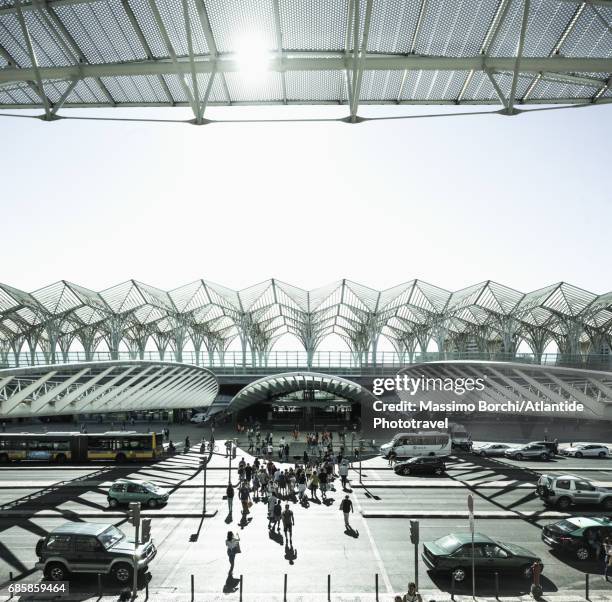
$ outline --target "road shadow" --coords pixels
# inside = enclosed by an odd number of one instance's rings
[[[530,594],[531,581],[523,578],[516,574],[500,574],[498,583],[499,589],[497,587],[494,573],[480,573],[476,572],[476,596],[488,597],[505,596],[521,596]],[[449,573],[438,573],[427,571],[428,575],[437,588],[442,592],[472,596],[472,583],[469,575],[462,583],[453,582]],[[544,575],[541,576],[541,585],[545,594],[557,592],[558,588],[553,582]]]
[[[282,534],[281,533],[274,530],[270,530],[269,533],[269,538],[277,543],[282,546],[284,543],[284,538]]]
[[[240,579],[235,578],[231,572],[229,572],[226,581],[223,587],[223,593],[226,594],[234,593],[239,589]]]
[[[348,536],[356,539],[359,538],[359,532],[351,526],[345,528],[344,534]]]

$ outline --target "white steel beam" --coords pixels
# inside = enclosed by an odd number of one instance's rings
[[[46,407],[49,402],[53,400],[64,391],[69,388],[72,384],[76,382],[89,371],[89,367],[86,367],[55,386],[39,398],[33,401],[30,406],[30,411],[35,414],[40,412]]]
[[[506,108],[506,114],[511,115],[515,114],[514,103],[515,105],[516,91],[520,71],[521,61],[523,57],[523,51],[526,32],[529,20],[530,4],[530,0],[524,0],[520,35],[517,47],[517,52],[510,92]]]
[[[30,58],[34,75],[33,79],[36,83],[36,86],[44,108],[46,118],[50,120],[50,106],[49,101],[46,95],[41,75],[36,54],[30,34],[23,13],[21,6],[21,0],[15,0],[15,4],[17,19],[18,19]]]
[[[178,76],[182,88],[191,106],[196,119],[198,118],[198,108],[196,99],[187,85],[185,79],[185,70],[178,68],[178,59],[173,47],[162,18],[158,8],[154,0],[149,0],[148,2],[161,35],[173,65],[178,69],[175,72]],[[187,68],[195,61],[192,55],[187,61]],[[191,66],[192,73],[196,73],[195,66]]]
[[[191,71],[192,87],[194,97],[195,111],[195,122],[198,126],[202,124],[202,112],[197,74],[195,68],[192,30],[188,2],[187,0],[182,0],[183,13],[185,22],[187,44],[189,57],[189,62]]]
[[[0,405],[0,416],[10,416],[11,412],[23,401],[25,401],[28,396],[35,391],[57,373],[54,371],[50,371],[39,378],[30,384],[22,388],[19,392],[12,395],[7,401],[3,401]]]
[[[86,391],[96,385],[99,381],[103,379],[114,370],[114,366],[107,368],[84,383],[79,387],[64,396],[59,400],[56,401],[54,405],[54,414],[60,414]]]
[[[467,57],[389,56],[367,55],[363,60],[363,70],[422,70],[465,71],[470,70],[515,71],[517,57]],[[190,70],[189,59],[180,58],[175,61],[163,59],[101,64],[73,65],[39,68],[41,79],[72,79],[84,77],[106,77],[132,75],[185,74]],[[522,57],[520,64],[520,73],[533,73],[612,72],[612,58]],[[274,57],[269,64],[270,71],[340,71],[348,68],[345,56],[341,53],[335,56],[321,57],[294,56],[293,53],[283,52],[282,60]],[[223,73],[240,71],[241,65],[234,60],[222,58],[212,59],[206,55],[197,59],[194,66],[197,73],[209,73],[216,71]],[[0,68],[0,83],[33,81],[35,77],[34,68]]]
[[[199,18],[209,50],[212,59],[216,60],[218,56],[218,51],[210,23],[204,0],[195,0],[196,9],[198,13]],[[231,98],[225,75],[224,73],[221,73],[221,83],[226,99],[228,105],[231,104]],[[212,73],[216,73],[215,69]]]
[[[350,121],[353,123],[357,121],[357,115],[361,92],[361,87],[363,76],[363,62],[367,53],[368,42],[372,11],[373,0],[366,0],[366,10],[364,18],[364,28],[360,45],[360,50],[358,59],[356,72],[354,72],[354,78],[355,82],[353,94],[353,103],[350,109]],[[358,33],[359,24],[357,21],[356,26],[356,30]]]

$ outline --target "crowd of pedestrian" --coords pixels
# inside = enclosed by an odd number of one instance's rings
[[[282,526],[286,548],[293,552],[293,529],[295,525],[295,517],[290,504],[298,503],[306,508],[313,502],[330,505],[334,502],[327,496],[336,490],[336,483],[339,479],[345,492],[348,484],[349,459],[343,456],[343,449],[334,454],[333,437],[331,433],[310,433],[303,455],[298,457],[301,461],[286,467],[277,464],[268,449],[273,446],[271,433],[263,435],[260,431],[248,428],[249,443],[264,449],[265,453],[257,454],[251,465],[243,456],[237,464],[238,482],[236,486],[229,481],[226,490],[229,518],[232,518],[235,496],[240,500],[241,516],[240,525],[244,527],[249,523],[252,505],[261,502],[267,504],[268,530],[272,536],[280,537]],[[343,513],[345,528],[350,530],[349,516],[354,510],[348,493],[338,505]],[[278,460],[287,462],[289,443],[282,436],[278,443]],[[237,546],[228,532],[227,547],[232,573]]]

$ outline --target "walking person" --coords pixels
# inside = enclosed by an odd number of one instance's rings
[[[241,552],[239,540],[239,535],[232,532],[228,530],[226,541],[226,545],[227,553],[229,560],[230,564],[230,568],[229,573],[232,574],[234,567],[235,558],[236,554]]]
[[[347,479],[349,468],[348,463],[345,458],[340,465],[338,471],[339,469],[339,473],[341,480],[343,490],[346,490],[347,484]]]
[[[268,526],[269,530],[273,525],[274,509],[278,500],[274,492],[272,491],[268,499],[268,522],[269,520]]]
[[[285,504],[285,509],[282,513],[282,519],[285,538],[287,542],[287,537],[291,548],[292,546],[292,528],[295,524],[294,515],[289,506],[289,504]]]
[[[310,480],[309,488],[311,492],[311,497],[313,500],[318,499],[316,492],[319,485],[319,481],[318,474],[314,470]]]
[[[228,506],[228,512],[230,516],[232,515],[233,511],[233,503],[235,492],[234,493],[234,488],[231,482],[232,481],[229,481],[226,490],[226,494]]]
[[[250,491],[248,485],[243,481],[240,487],[239,492],[239,496],[242,506],[242,511],[243,519],[245,519],[246,515],[250,513],[249,509],[249,505],[251,501]]]
[[[280,499],[278,499],[273,509],[273,516],[272,531],[274,531],[274,527],[276,527],[277,532],[280,533],[280,525],[282,514],[282,507]]]
[[[609,536],[605,538],[603,546],[605,554],[605,558],[604,575],[605,580],[608,581],[608,573],[612,566],[612,537]]]
[[[340,504],[340,509],[344,515],[344,521],[346,530],[351,530],[349,522],[349,514],[353,512],[353,506],[352,502],[349,497],[347,494]]]

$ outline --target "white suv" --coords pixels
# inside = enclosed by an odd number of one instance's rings
[[[602,506],[607,511],[612,511],[612,489],[600,487],[583,478],[571,475],[552,475],[542,474],[539,479],[537,485],[537,493],[546,505],[555,505],[564,511],[574,504],[585,504]]]

